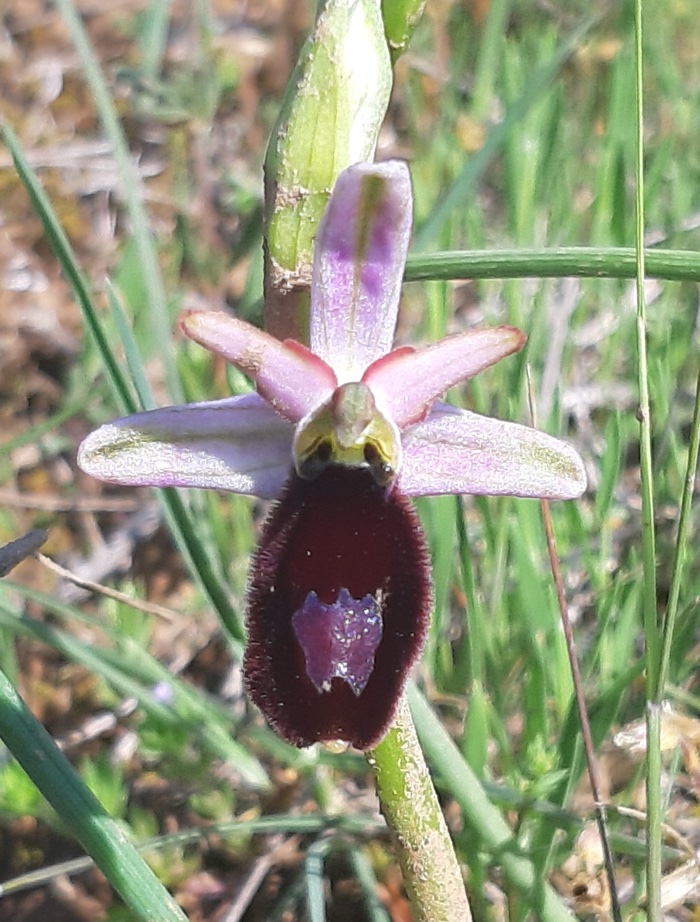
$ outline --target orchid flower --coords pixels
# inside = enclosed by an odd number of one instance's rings
[[[412,221],[410,177],[405,163],[393,162],[350,166],[339,177],[319,228],[315,247],[310,312],[310,349],[292,340],[281,342],[245,322],[218,311],[188,311],[179,321],[185,335],[235,365],[256,383],[257,394],[143,412],[102,426],[86,438],[79,450],[79,466],[99,479],[122,484],[219,489],[277,500],[263,529],[249,580],[248,635],[244,669],[247,692],[281,736],[300,747],[324,740],[344,740],[363,750],[372,747],[386,731],[410,670],[422,648],[430,616],[432,590],[428,554],[421,528],[409,497],[432,494],[499,494],[556,499],[579,497],[587,485],[582,461],[571,445],[523,425],[489,418],[440,402],[447,390],[524,347],[525,335],[508,325],[459,333],[422,348],[391,348]]]

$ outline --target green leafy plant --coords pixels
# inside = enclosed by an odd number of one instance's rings
[[[605,813],[614,863],[631,868],[635,892],[619,912],[630,916],[645,904],[650,919],[666,910],[663,876],[685,860],[662,836],[662,823],[673,824],[685,800],[675,787],[661,797],[660,776],[675,779],[681,767],[662,750],[667,734],[680,725],[675,747],[691,753],[697,700],[692,659],[699,571],[690,551],[698,520],[692,501],[698,447],[696,302],[700,263],[692,219],[700,186],[691,112],[692,8],[659,9],[627,10],[588,21],[494,0],[483,23],[464,15],[461,5],[431,13],[414,34],[412,59],[400,58],[401,28],[391,51],[397,82],[391,128],[410,152],[415,198],[415,237],[406,268],[400,337],[430,343],[474,325],[516,325],[529,333],[526,350],[449,395],[455,407],[529,424],[528,372],[541,428],[573,438],[586,460],[593,487],[581,502],[552,507],[551,513],[576,640],[593,746],[616,737],[634,760],[646,762],[647,815],[625,816],[637,775],[626,780]],[[511,918],[571,919],[569,905],[544,881],[579,853],[579,835],[595,811],[589,800],[578,814],[585,763],[578,710],[538,504],[501,497],[441,497],[418,502],[435,581],[435,609],[418,678],[407,694],[420,745],[453,824],[450,830],[476,918],[486,918],[495,880]],[[100,622],[97,644],[81,641],[84,612],[5,577],[0,583],[0,626],[4,637],[43,644],[98,676],[108,701],[134,696],[143,753],[165,773],[192,781],[192,810],[223,830],[238,802],[206,776],[213,761],[248,799],[271,792],[278,764],[292,771],[318,815],[231,819],[236,832],[308,836],[308,859],[277,907],[307,904],[322,919],[326,904],[322,878],[334,853],[351,854],[369,911],[382,862],[363,863],[365,838],[379,835],[376,818],[361,812],[342,825],[332,810],[350,778],[364,784],[365,764],[357,755],[293,750],[245,713],[235,713],[170,670],[147,651],[148,631],[141,615]],[[64,407],[0,449],[5,478],[17,447],[52,440],[70,452],[65,420],[88,417],[83,429],[163,404],[223,398],[247,388],[238,372],[221,375],[201,352],[171,335],[180,296],[173,274],[182,262],[149,230],[142,181],[135,176],[114,103],[72,5],[60,0],[102,121],[116,153],[133,237],[120,247],[120,266],[100,308],[23,148],[6,125],[4,137],[91,333]],[[158,826],[122,804],[124,783],[99,760],[86,770],[110,811],[101,810],[7,683],[3,685],[2,735],[58,815],[110,877],[133,911],[145,918],[182,918],[108,813],[130,822],[138,839],[157,836]],[[167,492],[158,500],[195,585],[182,604],[192,618],[206,608],[219,612],[233,657],[241,658],[247,559],[254,545],[252,500],[235,496],[189,496]],[[164,4],[153,3],[143,34],[144,67],[168,83],[161,57],[168,29]],[[42,816],[48,813],[13,768],[5,768],[18,808]],[[385,743],[385,768],[395,766],[408,750],[390,734]],[[20,666],[10,643],[3,645],[2,664],[15,680]],[[630,99],[642,99],[642,64],[645,78],[644,146],[641,109],[631,110]],[[259,267],[251,270],[246,311],[254,304]],[[15,537],[7,510],[0,520],[3,542]],[[180,881],[163,860],[159,872],[174,889]],[[570,901],[576,894],[559,872],[555,883]],[[638,457],[644,470],[643,511],[639,509]],[[161,682],[173,693],[165,702],[152,693]],[[448,51],[433,70],[434,46]]]

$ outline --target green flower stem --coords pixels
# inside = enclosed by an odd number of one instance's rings
[[[433,767],[444,780],[445,787],[460,805],[466,827],[479,837],[480,842],[496,857],[508,882],[521,896],[524,903],[541,922],[574,922],[574,918],[551,887],[544,882],[531,861],[525,856],[512,830],[503,818],[499,810],[490,802],[484,789],[421,693],[413,684],[409,683],[408,698],[422,746]],[[456,913],[451,919],[460,918]]]
[[[68,828],[91,856],[113,886],[138,917],[146,922],[186,922],[186,917],[173,898],[162,885],[128,839],[123,828],[113,820],[83,783],[45,729],[30,712],[5,674],[0,671],[0,736],[19,763],[60,816]]]
[[[409,255],[404,277],[405,281],[469,279],[490,279],[543,277],[635,278],[637,270],[637,255],[634,248],[563,247],[542,249],[505,249],[486,251],[447,251],[429,255],[417,254]],[[700,281],[700,254],[696,251],[649,249],[645,251],[646,276],[667,280]]]
[[[471,914],[460,869],[453,846],[417,736],[405,695],[401,700],[393,723],[384,739],[368,753],[368,761],[374,772],[378,794],[384,815],[398,845],[400,861],[416,922],[471,922]]]

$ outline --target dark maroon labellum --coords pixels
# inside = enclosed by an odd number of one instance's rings
[[[244,666],[247,692],[279,734],[298,747],[325,740],[345,740],[360,749],[368,749],[382,738],[392,717],[408,673],[423,645],[430,615],[431,589],[428,556],[418,518],[409,500],[397,491],[387,491],[364,469],[330,465],[315,480],[303,480],[293,473],[266,524],[253,562],[249,594],[248,641]]]

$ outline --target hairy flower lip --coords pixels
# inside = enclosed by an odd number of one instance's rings
[[[363,750],[372,747],[383,735],[393,715],[406,677],[423,646],[429,621],[432,597],[428,554],[419,521],[410,501],[397,491],[383,491],[367,471],[332,465],[311,482],[292,474],[266,522],[251,569],[249,593],[249,634],[244,663],[244,677],[249,695],[280,734],[295,745],[307,746],[320,741],[342,739]],[[327,605],[336,601],[344,588],[355,600],[381,593],[382,635],[368,679],[359,696],[343,678],[333,678],[327,691],[320,693],[307,671],[304,651],[293,629],[293,616],[305,603],[311,590]]]

